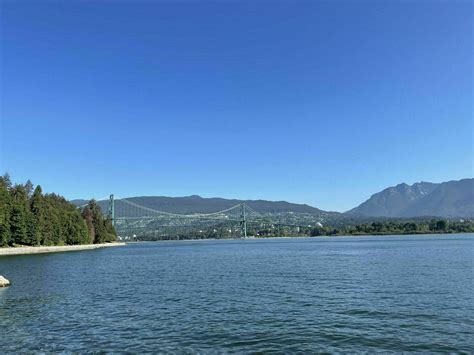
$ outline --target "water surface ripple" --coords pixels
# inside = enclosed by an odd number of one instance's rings
[[[57,254],[0,257],[0,272],[14,283],[10,288],[0,290],[0,352],[13,352],[155,351],[184,352],[255,352],[359,351],[474,352],[474,346],[474,286],[473,281],[474,239],[472,235],[463,235],[312,238],[143,243],[114,248]]]

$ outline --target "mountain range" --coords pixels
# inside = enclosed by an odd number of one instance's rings
[[[245,200],[217,198],[205,198],[195,195],[190,196],[180,197],[151,196],[131,197],[126,199],[138,205],[157,210],[173,213],[185,214],[200,213],[210,213],[226,209],[245,202],[251,208],[261,213],[283,213],[288,212],[313,214],[317,215],[338,212],[327,212],[305,204],[290,203],[285,201]],[[71,202],[78,206],[86,204],[87,200],[75,200]],[[107,201],[99,202],[103,209],[107,205]]]
[[[386,189],[373,195],[366,201],[357,207],[345,213],[354,216],[387,217],[413,217],[428,216],[451,217],[474,217],[474,178],[440,183],[421,182],[410,185],[403,183]]]
[[[395,218],[428,216],[437,217],[457,217],[470,218],[474,217],[474,178],[439,183],[421,182],[410,185],[403,183],[383,190],[373,195],[367,200],[358,206],[342,214],[337,212],[329,212],[304,204],[297,204],[284,201],[246,200],[215,198],[205,198],[195,195],[183,197],[148,196],[126,198],[127,200],[152,209],[173,213],[185,214],[200,213],[209,213],[223,210],[244,202],[253,209],[261,213],[303,213],[321,216],[341,218],[345,216],[352,217],[391,217]],[[71,201],[78,206],[85,204],[87,200],[76,200]],[[105,211],[108,202],[103,201],[99,203]]]

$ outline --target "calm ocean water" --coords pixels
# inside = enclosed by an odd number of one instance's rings
[[[90,251],[40,255],[0,257],[0,273],[12,281],[11,288],[0,289],[0,352],[39,351],[111,351],[229,352],[364,351],[451,351],[474,352],[474,235],[460,235],[312,238],[145,243]]]

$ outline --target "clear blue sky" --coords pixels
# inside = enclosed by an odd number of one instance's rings
[[[442,181],[473,176],[473,40],[472,36],[473,10],[470,1],[168,1],[25,1],[1,0],[1,132],[0,171],[8,171],[18,183],[30,178],[46,190],[58,192],[69,198],[101,197],[111,192],[123,197],[137,195],[191,195],[280,200],[307,203],[323,209],[343,211],[355,206],[380,189],[403,182]]]

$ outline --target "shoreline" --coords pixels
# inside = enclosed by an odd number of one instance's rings
[[[328,239],[368,237],[397,237],[410,236],[414,237],[419,236],[425,236],[429,237],[436,236],[458,236],[470,234],[474,234],[473,232],[464,232],[460,233],[413,233],[387,234],[389,233],[381,234],[349,234],[331,235],[309,236],[284,236],[278,237],[276,236],[268,237],[228,238],[213,238],[191,239],[175,239],[153,240],[148,240],[128,242],[126,244],[148,243],[163,242],[188,242],[221,241],[232,241],[262,240],[297,239]]]
[[[123,242],[116,242],[114,243],[92,244],[79,245],[57,246],[38,246],[34,247],[30,246],[18,247],[4,248],[0,248],[0,257],[3,256],[24,255],[33,254],[54,253],[59,252],[68,252],[72,251],[91,250],[109,247],[124,246],[127,244]]]

